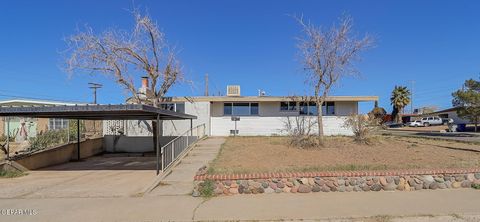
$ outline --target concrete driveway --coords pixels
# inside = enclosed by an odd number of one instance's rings
[[[44,198],[87,197],[122,197],[135,196],[142,192],[142,190],[152,184],[155,178],[155,157],[130,157],[108,156],[96,156],[77,162],[72,162],[29,172],[29,175],[23,177],[6,179],[0,179],[0,198]]]

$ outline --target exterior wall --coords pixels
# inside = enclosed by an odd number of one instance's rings
[[[255,136],[284,135],[285,133],[284,128],[290,117],[290,121],[294,121],[295,117],[299,116],[297,111],[280,111],[280,102],[259,102],[259,116],[241,116],[239,121],[237,121],[237,129],[240,131],[238,135]],[[347,116],[358,113],[358,102],[335,102],[335,116],[324,116],[323,119],[324,129],[325,135],[352,135],[351,130],[343,127],[345,121]],[[212,115],[211,120],[211,129],[210,134],[213,136],[230,136],[230,130],[235,130],[235,123],[232,121],[230,116],[223,116],[223,102],[212,103],[211,110]],[[301,116],[301,118],[309,118],[316,119],[316,116]],[[316,126],[314,132],[318,131]]]
[[[31,154],[19,157],[13,161],[17,163],[30,170],[32,170],[55,165],[64,163],[68,162],[77,158],[77,143],[71,143],[69,144],[63,145],[53,148],[44,150]],[[102,144],[103,138],[99,138],[95,139],[88,140],[81,142],[80,150],[81,158],[90,157],[103,152]]]
[[[450,117],[454,122],[456,124],[468,124],[472,122],[467,119],[461,118],[457,115],[456,111],[448,111],[450,112],[443,113],[439,113],[436,115],[447,114],[449,119]]]
[[[194,119],[192,123],[193,127],[203,124],[207,125],[206,126],[206,132],[210,132],[210,102],[185,102],[185,113],[188,114],[197,116],[197,119]],[[190,120],[167,120],[163,122],[163,136],[178,136],[190,129]],[[223,105],[222,110],[223,112]]]
[[[237,128],[240,136],[260,136],[281,135],[285,135],[285,125],[289,118],[293,122],[295,117],[274,117],[247,116],[243,117],[240,117],[240,121],[237,121]],[[343,127],[346,117],[332,116],[324,116],[323,119],[324,129],[325,135],[353,135],[351,130]],[[213,136],[230,136],[230,130],[235,130],[235,124],[229,116],[227,117],[212,117],[211,120],[212,127],[211,134]],[[309,118],[316,119],[315,116],[304,117]],[[316,126],[314,130],[314,132],[317,132]]]

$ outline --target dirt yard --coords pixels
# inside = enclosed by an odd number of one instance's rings
[[[480,166],[480,145],[450,141],[414,138],[381,136],[376,139],[374,145],[360,145],[356,143],[349,137],[329,137],[324,148],[303,149],[289,146],[286,137],[229,137],[223,146],[218,157],[210,164],[209,173],[213,174],[234,173],[269,172],[317,171],[366,170],[407,169],[458,168]]]

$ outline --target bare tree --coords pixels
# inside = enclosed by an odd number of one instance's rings
[[[294,17],[302,27],[303,36],[298,39],[298,46],[303,62],[304,69],[307,76],[305,82],[313,87],[314,91],[314,98],[318,112],[317,116],[318,128],[318,140],[321,145],[324,141],[324,136],[322,116],[322,105],[326,100],[333,86],[345,76],[358,74],[358,71],[354,68],[353,62],[360,59],[359,54],[373,45],[374,39],[368,35],[359,38],[352,33],[352,19],[348,16],[341,18],[339,26],[333,25],[330,29],[326,30],[309,22],[305,22],[303,17]]]
[[[85,71],[92,74],[99,73],[113,77],[117,83],[121,85],[131,92],[134,102],[139,103],[148,104],[158,107],[162,101],[170,87],[183,77],[182,68],[177,58],[177,52],[167,44],[164,33],[161,32],[157,24],[147,15],[142,15],[137,9],[132,12],[134,19],[135,25],[132,31],[127,31],[111,28],[99,34],[94,33],[91,27],[86,26],[84,31],[79,31],[66,39],[68,47],[65,53],[67,55],[66,62],[66,70],[70,73],[78,71]],[[140,93],[135,86],[133,79],[135,79],[133,74],[140,76],[146,76],[151,80],[146,93]]]

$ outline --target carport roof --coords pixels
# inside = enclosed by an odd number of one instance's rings
[[[148,105],[138,104],[101,105],[51,105],[29,106],[0,106],[0,116],[17,116],[22,117],[45,118],[81,119],[90,120],[126,120],[130,119],[135,120],[141,120],[156,119],[158,115],[160,119],[167,120],[196,119],[196,116],[186,114],[162,109]]]

